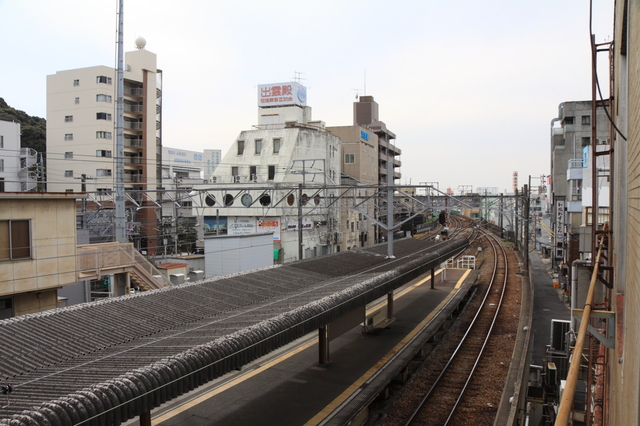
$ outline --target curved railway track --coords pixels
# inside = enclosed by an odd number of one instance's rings
[[[499,240],[488,233],[483,233],[490,242],[493,251],[495,261],[490,283],[481,304],[461,341],[435,381],[423,397],[418,407],[414,411],[404,425],[449,425],[462,401],[466,390],[472,378],[485,349],[497,318],[504,297],[508,272],[507,267],[507,255]]]

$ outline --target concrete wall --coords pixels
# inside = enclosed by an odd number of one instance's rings
[[[257,234],[238,236],[229,236],[205,237],[205,274],[207,277],[228,275],[229,274],[265,267],[273,265],[273,238],[271,233],[265,233],[263,234]]]
[[[618,332],[622,339],[616,339],[616,348],[608,351],[610,379],[610,405],[606,414],[610,425],[640,425],[640,234],[640,141],[640,50],[640,2],[628,2],[628,13],[624,11],[625,2],[617,1],[615,17],[615,57],[614,118],[618,127],[626,137],[627,141],[618,136],[614,142],[616,169],[620,171],[614,177],[613,190],[614,214],[613,218],[615,266],[613,308],[615,312],[619,306],[616,296],[624,297],[624,319]],[[622,50],[626,42],[626,51]],[[625,15],[628,19],[625,25]]]

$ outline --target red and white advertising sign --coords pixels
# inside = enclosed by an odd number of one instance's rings
[[[306,106],[307,96],[307,91],[306,87],[296,82],[289,82],[287,83],[280,83],[261,85],[258,86],[258,107],[284,106],[293,105]]]
[[[257,219],[257,230],[259,233],[266,232],[273,232],[273,237],[274,241],[281,241],[281,217],[266,217],[263,219]]]

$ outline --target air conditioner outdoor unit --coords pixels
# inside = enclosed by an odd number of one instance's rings
[[[241,181],[241,176],[234,176],[233,178],[233,182],[236,183],[240,183]]]
[[[217,177],[215,176],[213,176],[211,180],[211,183],[216,183],[217,181]]]
[[[551,324],[551,329],[550,342],[551,350],[568,353],[568,348],[566,335],[569,331],[571,326],[571,322],[566,320],[552,319]]]
[[[206,179],[204,179],[203,182],[205,184],[209,183],[210,182]]]
[[[251,177],[251,181],[256,182],[257,182],[257,176],[256,174],[252,174]]]

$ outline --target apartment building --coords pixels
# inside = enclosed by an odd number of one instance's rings
[[[375,185],[379,184],[379,155],[378,136],[368,127],[353,123],[351,126],[335,126],[327,127],[327,130],[341,139],[341,156],[342,176],[341,183],[346,186]],[[341,216],[339,245],[341,250],[345,250],[372,245],[376,242],[375,226],[372,219],[377,217],[374,201],[365,202],[365,198],[374,194],[375,189],[369,188],[356,189],[354,193],[347,193],[345,197],[345,203],[355,209],[344,209]]]
[[[116,70],[105,65],[61,71],[47,77],[47,182],[49,191],[62,192],[78,192],[85,191],[91,194],[87,204],[88,209],[101,209],[104,224],[91,229],[96,243],[108,241],[113,232],[109,227],[116,173],[114,159],[116,135]],[[162,73],[157,67],[157,59],[155,54],[144,49],[143,41],[137,50],[125,53],[124,91],[124,180],[128,203],[128,230],[130,238],[138,249],[155,253],[158,222],[154,208],[156,195],[154,191],[161,185],[161,143]]]
[[[570,271],[568,267],[573,261],[584,257],[584,252],[590,252],[590,229],[587,225],[587,217],[585,213],[591,207],[592,170],[591,166],[592,134],[592,101],[576,101],[574,102],[564,102],[559,105],[558,117],[552,120],[550,154],[551,152],[551,178],[550,191],[552,195],[553,228],[555,235],[552,253],[554,263],[564,269],[566,279],[570,280]],[[596,119],[597,136],[596,145],[600,151],[609,148],[609,134],[607,117],[603,109],[598,107]],[[608,209],[608,190],[600,192],[599,206]],[[608,181],[601,178],[598,185],[602,188],[608,188]]]
[[[37,161],[37,155],[36,151],[30,148],[22,148],[20,136],[20,123],[4,121],[0,121],[0,192],[23,192],[33,190],[36,186],[36,174],[35,170],[31,170]]]

